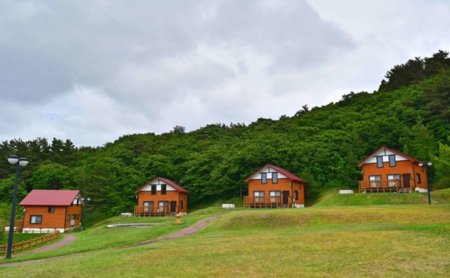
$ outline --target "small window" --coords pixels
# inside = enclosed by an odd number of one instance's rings
[[[267,184],[267,173],[261,173],[261,183],[263,184]]]
[[[151,195],[156,195],[157,191],[157,185],[151,185]]]
[[[71,218],[71,214],[67,214],[66,219],[66,220],[70,220]]]
[[[183,209],[183,201],[181,200],[180,199],[179,204],[180,209]]]
[[[165,195],[167,191],[167,185],[163,184],[162,186],[161,184],[161,195]]]
[[[421,175],[418,173],[416,173],[416,180],[417,184],[421,184]]]
[[[148,206],[149,207],[153,207],[154,203],[153,201],[144,201],[143,204],[144,207]]]
[[[387,156],[389,157],[389,165],[390,167],[394,167],[396,166],[396,162],[395,155],[391,155]]]
[[[370,186],[370,187],[374,188],[379,187],[381,187],[381,175],[372,175],[374,176],[369,176]]]
[[[280,197],[281,195],[280,191],[270,191],[270,202],[275,203],[281,201]]]
[[[298,200],[298,192],[296,189],[294,192],[294,200]]]
[[[254,194],[254,198],[255,202],[264,202],[264,191],[255,191]]]
[[[158,206],[158,211],[161,212],[165,212],[167,211],[169,206],[169,202],[167,201],[159,201]]]
[[[379,168],[383,168],[383,158],[382,156],[378,156],[376,157],[377,167]]]
[[[388,175],[387,176],[388,182],[388,186],[391,187],[395,187],[400,186],[400,175],[398,174],[390,174]]]
[[[54,213],[55,211],[55,207],[50,206],[49,208],[48,206],[48,213]]]
[[[278,174],[277,172],[273,172],[272,175],[272,182],[273,184],[277,184],[278,182]]]
[[[42,216],[40,215],[31,215],[30,218],[30,224],[41,224],[42,222]]]

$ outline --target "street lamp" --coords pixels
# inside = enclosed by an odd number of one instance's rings
[[[431,201],[430,188],[428,180],[428,175],[427,168],[432,166],[433,165],[431,161],[428,161],[425,165],[424,162],[420,161],[418,164],[420,167],[427,166],[429,167],[425,167],[426,171],[427,179],[427,189],[428,201],[429,205],[431,205]]]
[[[84,197],[80,200],[82,200],[84,206],[83,210],[82,225],[84,231],[86,228],[86,222],[87,218],[86,220],[87,210],[87,203],[92,200],[91,199],[90,197]]]
[[[16,165],[16,173],[13,190],[12,204],[10,218],[10,222],[8,240],[7,248],[6,259],[10,259],[11,258],[12,250],[12,246],[14,233],[15,219],[16,204],[17,194],[17,188],[19,177],[20,171],[20,167],[24,167],[29,163],[28,159],[23,157],[19,157],[15,155],[9,155],[7,161],[12,165]]]

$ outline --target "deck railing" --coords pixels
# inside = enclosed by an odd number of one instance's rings
[[[135,206],[134,209],[134,215],[137,216],[164,216],[172,214],[174,214],[170,212],[170,207],[168,206],[159,206],[161,207],[153,206]]]
[[[55,232],[55,233],[48,234],[44,236],[33,238],[29,240],[25,240],[17,243],[13,243],[12,248],[12,250],[14,254],[20,251],[24,251],[31,248],[41,244],[55,239],[59,236],[59,232]],[[6,243],[5,245],[0,245],[0,255],[3,256],[6,254],[7,247]]]
[[[362,181],[358,181],[359,192],[394,192],[399,191],[403,189],[403,184],[402,186],[401,180],[396,179],[394,180],[390,180],[370,181],[364,180]]]
[[[281,196],[244,196],[243,203],[244,207],[260,208],[273,207],[279,207],[282,203]]]

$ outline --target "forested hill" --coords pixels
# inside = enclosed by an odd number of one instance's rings
[[[189,190],[191,203],[211,199],[238,196],[246,191],[245,177],[266,163],[271,163],[287,169],[308,181],[308,198],[330,188],[356,188],[360,173],[357,163],[374,150],[383,145],[405,152],[414,157],[435,162],[433,182],[438,186],[449,186],[448,169],[445,163],[449,163],[450,97],[450,60],[446,52],[441,51],[428,58],[411,60],[388,71],[377,92],[369,93],[365,92],[345,94],[339,102],[309,109],[306,105],[292,117],[282,116],[279,120],[259,119],[250,125],[234,124],[228,126],[220,124],[207,126],[192,132],[185,132],[183,127],[176,127],[172,132],[160,135],[148,134],[127,135],[100,148],[76,148],[70,140],[63,141],[55,139],[51,142],[41,138],[31,141],[12,140],[1,144],[0,153],[4,158],[10,153],[16,153],[30,158],[31,162],[23,171],[20,198],[31,188],[78,188],[93,199],[90,207],[106,216],[131,209],[135,202],[134,190],[153,177],[160,176],[170,178]],[[10,202],[14,170],[3,158],[0,162],[0,202]]]

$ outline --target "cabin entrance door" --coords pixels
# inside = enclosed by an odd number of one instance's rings
[[[171,201],[170,204],[170,211],[171,213],[175,213],[176,211],[176,201]]]
[[[411,175],[409,174],[403,174],[403,186],[405,190],[406,188],[409,192],[410,186],[410,181]]]
[[[289,202],[289,191],[283,191],[283,199],[282,201],[283,205],[287,205]]]

